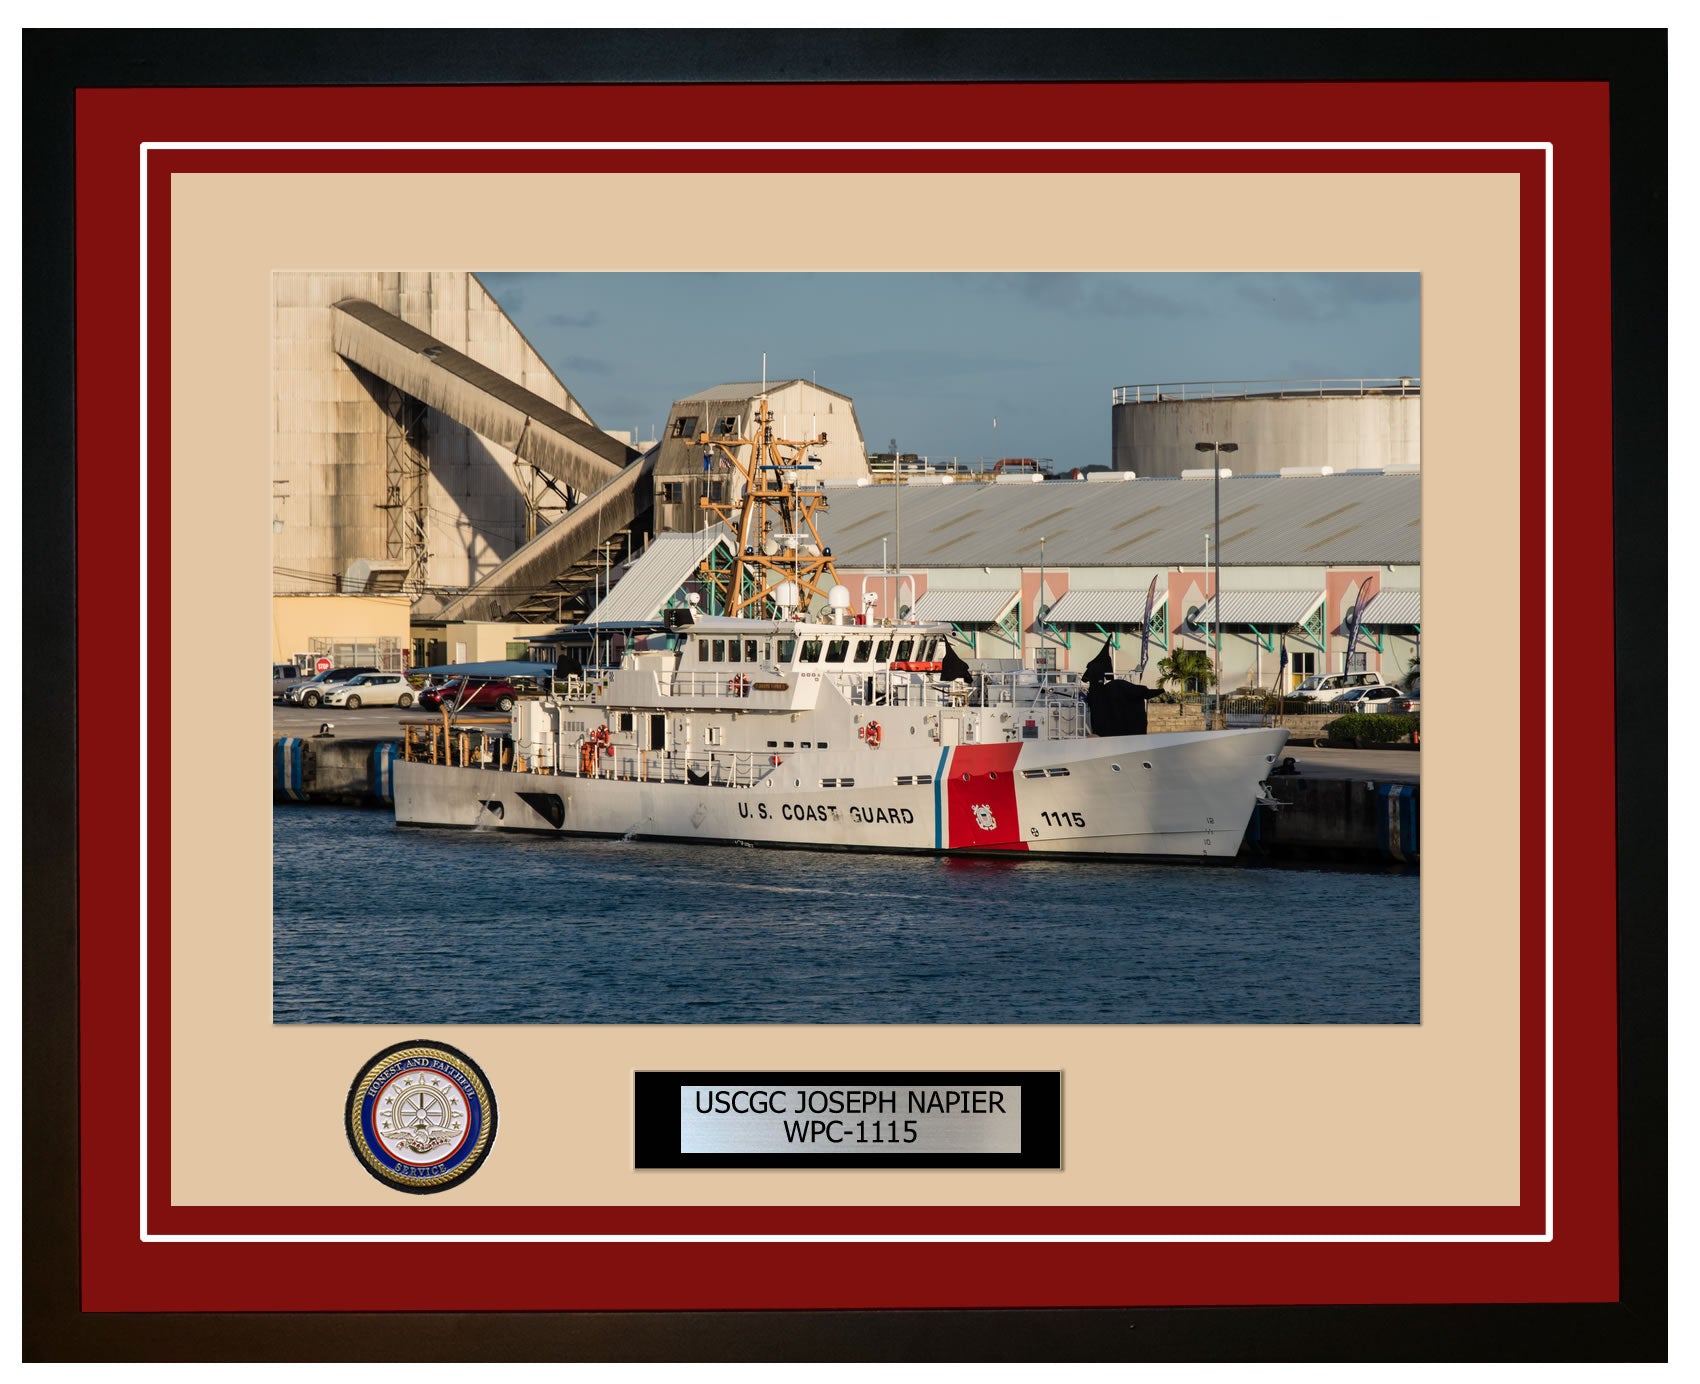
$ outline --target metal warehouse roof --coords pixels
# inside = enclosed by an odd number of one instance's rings
[[[1285,628],[1302,624],[1323,602],[1325,594],[1322,590],[1251,591],[1230,589],[1225,580],[1221,593],[1219,617],[1215,599],[1205,600],[1198,610],[1194,620],[1201,625],[1219,620],[1222,625],[1251,625],[1263,628]]]
[[[915,603],[913,618],[919,621],[946,621],[961,625],[992,625],[998,623],[1013,607],[1020,593],[1016,588],[992,590],[962,590],[931,586]]]
[[[1146,593],[1142,590],[1069,590],[1051,607],[1046,616],[1047,623],[1054,624],[1138,625],[1144,620]],[[1153,614],[1166,606],[1169,594],[1160,590],[1153,604]]]
[[[586,624],[637,624],[660,623],[662,611],[683,585],[697,576],[700,565],[714,548],[719,547],[729,554],[733,551],[730,531],[721,523],[703,532],[659,534],[586,619]]]
[[[1213,485],[1207,481],[1144,477],[1117,484],[1065,480],[1023,485],[903,486],[901,563],[916,568],[1038,565],[1040,536],[1045,538],[1045,562],[1053,566],[1176,566],[1201,562],[1204,534],[1212,528]],[[1222,562],[1227,566],[1421,563],[1421,475],[1340,475],[1328,477],[1234,477],[1221,481]],[[895,536],[891,486],[830,487],[820,529],[841,568],[878,567],[881,539]]]
[[[1364,625],[1392,626],[1397,625],[1417,625],[1421,623],[1421,593],[1417,590],[1399,590],[1395,591],[1381,591],[1373,596],[1364,611],[1363,620]]]

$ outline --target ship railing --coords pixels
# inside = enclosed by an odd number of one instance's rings
[[[757,683],[781,681],[781,677],[752,663],[741,672],[737,664],[712,671],[702,670],[679,670],[661,680],[660,693],[676,698],[707,699],[721,700],[730,703],[743,703],[763,694],[774,695],[775,688],[757,688]]]
[[[458,767],[503,770],[516,768],[516,751],[512,738],[502,730],[508,725],[506,719],[480,718],[479,720],[458,722],[446,728],[439,722],[405,724],[402,758],[407,761]]]
[[[979,673],[975,677],[970,697],[970,704],[1028,706],[1053,697],[1077,697],[1080,691],[1079,673],[1069,671],[1024,669],[1016,671]]]
[[[1348,379],[1332,378],[1249,380],[1239,381],[1193,381],[1119,386],[1112,389],[1112,405],[1225,400],[1391,396],[1421,396],[1421,379],[1416,376]]]
[[[618,747],[613,758],[599,756],[593,777],[643,783],[691,785],[706,787],[749,788],[773,771],[770,754],[747,751],[699,751],[686,754],[673,751],[647,751]],[[568,770],[568,776],[581,776],[575,770]]]

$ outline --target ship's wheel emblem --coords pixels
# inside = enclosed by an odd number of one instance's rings
[[[412,1152],[423,1153],[456,1140],[462,1126],[458,1099],[439,1089],[432,1089],[422,1084],[416,1087],[404,1081],[400,1094],[386,1096],[380,1122],[389,1140]]]
[[[978,827],[985,831],[991,831],[996,829],[997,823],[990,806],[986,804],[975,804],[972,808]]]
[[[470,1057],[444,1044],[424,1041],[396,1044],[365,1063],[350,1092],[346,1115],[348,1135],[358,1158],[373,1176],[393,1187],[415,1193],[438,1192],[471,1175],[481,1163],[495,1137],[496,1107],[487,1079]]]

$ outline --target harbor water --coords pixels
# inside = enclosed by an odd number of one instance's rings
[[[975,1024],[1413,1024],[1419,1022],[1419,879],[1416,874],[1039,860],[884,856],[397,828],[389,813],[351,809],[274,808],[274,1020],[279,1023],[445,1024],[878,1023]]]

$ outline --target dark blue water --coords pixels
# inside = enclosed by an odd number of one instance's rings
[[[282,1023],[1162,1023],[1379,1024],[1419,1022],[1419,879],[1413,875],[1051,861],[939,859],[561,839],[399,828],[385,812],[280,807],[274,810],[274,1021]]]

